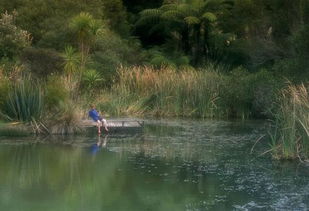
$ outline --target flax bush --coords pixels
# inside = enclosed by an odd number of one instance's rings
[[[31,122],[29,121],[40,119],[43,110],[44,102],[43,97],[43,93],[41,87],[34,82],[29,79],[23,79],[10,87],[7,97],[2,107],[2,113],[10,120],[14,120],[26,122]]]

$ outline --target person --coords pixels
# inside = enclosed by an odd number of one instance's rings
[[[98,111],[96,110],[95,105],[92,104],[91,107],[91,109],[88,114],[97,124],[98,130],[99,135],[101,132],[101,125],[103,125],[105,129],[106,132],[108,132],[107,123],[106,119],[105,119],[100,116]]]

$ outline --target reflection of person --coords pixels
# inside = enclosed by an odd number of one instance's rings
[[[102,147],[106,147],[107,141],[107,139],[108,135],[107,135],[104,137],[104,141],[102,143],[101,137],[99,134],[98,139],[98,140],[95,144],[91,145],[90,150],[91,154],[95,155],[100,149]]]
[[[98,130],[99,135],[101,132],[101,126],[104,126],[106,132],[108,132],[107,123],[106,119],[105,119],[100,116],[98,111],[96,110],[95,105],[92,104],[91,107],[91,109],[88,114],[97,124]]]

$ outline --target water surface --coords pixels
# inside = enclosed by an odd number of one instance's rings
[[[286,210],[309,210],[309,166],[304,165],[297,162],[280,162],[272,161],[269,156],[258,156],[267,150],[267,137],[257,143],[252,152],[252,146],[259,137],[266,134],[266,124],[262,122],[189,121],[178,120],[170,121],[151,121],[151,125],[147,126],[142,134],[112,134],[108,136],[96,137],[33,137],[25,139],[14,139],[0,138],[0,210],[147,210]]]

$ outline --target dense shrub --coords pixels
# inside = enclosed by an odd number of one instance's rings
[[[45,78],[50,75],[52,74],[59,73],[63,72],[63,67],[64,61],[62,57],[56,51],[49,49],[48,49],[27,48],[22,52],[21,59],[22,61],[34,75],[41,78]]]
[[[31,41],[31,37],[29,33],[26,31],[21,29],[15,25],[14,21],[16,14],[16,13],[11,14],[5,13],[1,14],[0,23],[0,58],[5,57],[7,57],[11,59],[19,54],[20,51],[24,48],[30,45]]]
[[[55,109],[61,105],[62,104],[68,102],[70,95],[69,97],[69,92],[66,86],[65,87],[65,83],[67,83],[63,77],[55,76],[50,76],[47,81],[45,89],[45,93],[44,98],[47,109],[51,110]]]
[[[139,43],[135,40],[126,40],[122,39],[116,34],[108,29],[106,29],[101,32],[99,37],[97,39],[95,47],[91,56],[91,62],[87,65],[88,69],[95,69],[101,75],[105,82],[104,86],[111,87],[113,82],[117,76],[117,69],[121,66],[125,66],[134,64],[138,64],[143,63],[144,57],[141,53]]]
[[[243,118],[254,117],[263,117],[270,116],[270,111],[276,94],[276,90],[280,87],[280,81],[274,77],[272,73],[262,70],[256,73],[250,73],[245,69],[240,67],[235,69],[227,75],[224,75],[224,79],[222,82],[222,86],[220,90],[220,103],[221,109],[226,111],[226,114],[230,117],[239,117]]]
[[[10,83],[8,79],[4,77],[3,72],[2,74],[2,70],[0,70],[0,111],[5,102],[9,91],[9,87]]]

